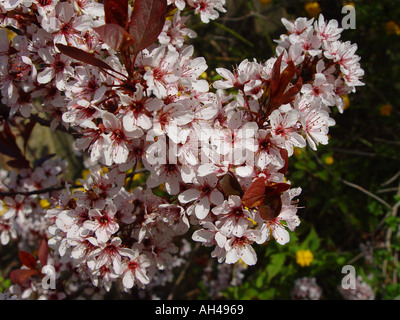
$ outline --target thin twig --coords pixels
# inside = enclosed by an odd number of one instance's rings
[[[384,200],[378,196],[362,187],[354,183],[348,181],[344,179],[340,179],[342,183],[343,183],[362,192],[372,198],[376,200],[385,206],[390,209],[392,209],[392,206]]]
[[[31,119],[35,121],[41,125],[47,127],[51,128],[51,120],[48,120],[41,117],[37,114],[31,114],[28,119]],[[10,109],[6,106],[4,104],[0,103],[0,118],[8,119],[9,117],[9,113]],[[72,135],[79,135],[79,134],[75,129],[71,128],[66,128],[62,126],[59,126],[55,129]],[[18,112],[13,116],[20,116],[21,118],[25,118]]]
[[[390,184],[396,180],[396,179],[400,177],[400,171],[398,171],[395,175],[385,182],[381,184],[382,187],[386,186]]]
[[[339,177],[335,174],[325,165],[314,151],[311,151],[314,156],[319,164],[324,167],[329,174],[344,184],[351,187],[356,189],[371,197],[382,204],[386,207],[391,210],[392,206],[387,202],[383,199],[371,192],[360,186],[356,184],[346,180]]]
[[[185,277],[186,273],[189,268],[189,267],[192,262],[193,258],[199,249],[201,245],[200,243],[196,243],[196,244],[191,253],[189,258],[188,258],[186,263],[185,265],[178,276],[172,289],[167,299],[169,300],[173,300],[176,289],[177,289]]]
[[[21,195],[26,196],[43,194],[55,191],[59,191],[68,188],[66,187],[73,188],[79,188],[83,186],[79,185],[71,185],[69,186],[58,186],[35,190],[29,191],[14,191],[0,192],[0,197],[3,197]]]
[[[391,187],[393,188],[389,188],[381,189],[376,191],[377,194],[384,193],[392,192],[397,191],[398,188],[396,187]]]

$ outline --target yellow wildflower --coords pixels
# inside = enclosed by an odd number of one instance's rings
[[[302,149],[297,147],[295,147],[294,150],[294,155],[297,157],[301,155],[302,153]]]
[[[312,262],[314,257],[311,251],[307,249],[308,250],[300,250],[296,252],[296,263],[303,267],[306,266],[310,266],[311,262]]]
[[[259,0],[259,2],[263,5],[267,5],[271,3],[273,1],[271,0]]]
[[[314,1],[310,2],[305,3],[304,8],[305,10],[308,14],[309,15],[314,18],[317,18],[321,12],[322,11],[318,2]]]
[[[354,2],[350,1],[343,1],[342,5],[343,3],[343,7],[344,6],[350,5],[354,7],[356,6]]]
[[[379,110],[381,115],[384,116],[390,116],[392,111],[392,106],[389,104],[385,104],[381,106]]]
[[[334,162],[334,158],[331,156],[327,156],[326,158],[325,156],[324,163],[327,165],[332,165]]]
[[[394,21],[388,21],[385,26],[386,32],[387,34],[391,34],[400,35],[400,26]]]

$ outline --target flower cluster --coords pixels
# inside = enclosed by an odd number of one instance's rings
[[[153,13],[164,17],[159,28],[141,29],[135,17],[150,19],[138,0],[133,9],[124,0],[118,4],[125,12],[126,26],[119,24],[97,1],[58,1],[21,0],[0,2],[2,26],[21,31],[10,42],[6,29],[0,29],[0,86],[3,104],[9,108],[10,116],[29,117],[35,110],[51,117],[51,128],[72,129],[76,137],[75,148],[87,152],[90,175],[81,181],[83,188],[64,191],[47,211],[49,246],[60,256],[63,263],[69,264],[82,276],[89,278],[94,285],[109,290],[114,282],[120,281],[125,292],[135,286],[146,287],[160,270],[169,269],[178,253],[178,239],[193,227],[192,240],[213,248],[211,255],[222,263],[233,264],[241,260],[249,266],[258,262],[254,245],[264,243],[272,238],[283,245],[290,241],[290,234],[299,224],[296,198],[302,189],[292,187],[286,176],[288,161],[295,147],[304,148],[307,144],[313,149],[328,142],[328,130],[335,122],[329,115],[334,106],[343,111],[343,96],[355,90],[363,74],[356,51],[356,45],[339,41],[341,30],[335,20],[326,22],[321,14],[318,20],[301,18],[294,21],[282,20],[288,32],[277,41],[276,56],[262,62],[245,60],[232,70],[217,68],[220,79],[211,85],[201,76],[207,69],[205,58],[194,56],[194,47],[185,41],[197,35],[187,25],[189,12],[199,16],[202,22],[207,23],[225,12],[224,0],[160,0]],[[138,169],[146,173],[144,185],[132,188],[131,182]],[[20,199],[16,197],[5,200],[10,209],[12,203]],[[8,219],[13,215],[9,208],[2,218]],[[159,190],[163,195],[156,195],[154,190]]]
[[[152,276],[159,270],[167,269],[175,263],[173,256],[178,252],[178,248],[174,243],[174,238],[187,232],[189,228],[189,222],[182,207],[168,203],[163,199],[151,193],[149,189],[145,190],[138,188],[129,193],[123,186],[125,182],[125,174],[116,168],[106,172],[96,171],[86,181],[82,180],[83,188],[63,193],[56,208],[47,210],[46,218],[54,220],[54,224],[49,227],[50,238],[49,244],[62,258],[63,262],[69,262],[97,286],[100,285],[109,291],[113,282],[120,278],[125,290],[131,289],[135,284],[142,288],[149,283]]]
[[[64,175],[67,167],[67,161],[59,159],[48,159],[39,164],[34,168],[21,169],[18,173],[15,171],[9,172],[4,169],[0,170],[0,241],[1,245],[7,245],[9,242],[18,238],[19,249],[23,250],[35,244],[36,239],[48,236],[47,228],[50,222],[44,218],[47,208],[54,204],[53,197],[57,197],[60,192],[56,188],[63,185],[64,181],[62,176]],[[45,191],[50,190],[46,192],[37,193],[37,191]]]
[[[323,296],[322,288],[317,284],[316,278],[312,278],[304,277],[295,280],[294,285],[291,292],[291,299],[294,300],[321,300]]]
[[[343,299],[348,300],[374,300],[375,298],[375,294],[373,289],[366,281],[365,282],[361,276],[357,276],[355,283],[355,288],[343,288],[343,286],[338,286],[337,290],[343,298]]]

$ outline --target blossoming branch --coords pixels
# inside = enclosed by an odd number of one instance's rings
[[[0,197],[0,229],[2,246],[17,240],[21,250],[27,247],[34,251],[47,240],[46,260],[62,271],[70,270],[70,278],[62,282],[60,296],[74,293],[76,282],[108,291],[115,282],[123,290],[166,282],[163,276],[183,261],[182,237],[189,232],[193,241],[212,248],[211,255],[221,263],[232,264],[240,260],[249,266],[257,263],[255,247],[273,239],[283,246],[290,241],[290,234],[300,224],[296,199],[302,188],[292,186],[286,175],[289,161],[295,148],[313,148],[327,144],[329,128],[336,123],[330,116],[333,108],[343,112],[343,96],[356,91],[364,74],[356,54],[357,45],[339,40],[342,30],[335,20],[299,18],[293,21],[281,19],[288,32],[277,40],[276,55],[263,61],[245,60],[231,70],[217,68],[220,79],[211,84],[200,76],[208,69],[205,58],[195,56],[195,48],[186,41],[198,35],[188,26],[190,15],[198,15],[204,24],[225,12],[225,0],[145,0],[127,1],[105,0],[102,4],[92,0],[17,0],[0,2],[0,75],[1,103],[9,109],[1,124],[4,134],[0,136],[0,151],[14,159],[8,163],[18,172],[1,170],[0,191],[8,194]],[[63,159],[50,159],[34,164],[27,161],[13,138],[9,123],[22,123],[38,114],[46,115],[52,128],[74,129],[75,148],[89,155],[85,164],[90,174],[80,181],[81,187],[69,186],[63,177],[68,167]],[[33,285],[36,273],[23,268],[13,274],[14,291],[27,296],[33,291],[47,299],[53,293]],[[138,174],[144,175],[143,183],[132,189],[132,179]],[[10,41],[10,29],[15,33]]]

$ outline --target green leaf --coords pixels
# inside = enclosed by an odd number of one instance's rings
[[[261,288],[262,288],[265,282],[265,277],[266,279],[267,273],[265,272],[260,272],[260,273],[257,277],[255,283],[256,288],[260,289]]]
[[[267,273],[268,273],[267,282],[270,282],[272,278],[276,276],[279,273],[283,266],[286,258],[286,253],[275,253],[277,254],[271,254],[269,263],[266,269]]]
[[[307,249],[311,250],[312,252],[316,251],[319,247],[321,242],[319,237],[314,228],[311,228],[310,232],[307,236],[306,238],[300,246],[300,248],[304,250]]]

